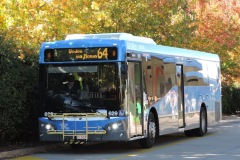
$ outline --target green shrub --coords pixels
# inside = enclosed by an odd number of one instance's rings
[[[229,85],[231,86],[223,86],[222,89],[222,110],[223,114],[236,114],[236,112],[240,110],[240,100],[239,102],[240,96],[240,88],[238,86],[234,85]]]
[[[33,127],[35,121],[33,121],[36,117],[34,106],[34,101],[33,86],[37,85],[38,70],[37,67],[37,58],[36,54],[25,55],[29,57],[24,61],[18,58],[19,54],[13,42],[9,41],[7,43],[4,39],[4,36],[0,36],[0,87],[1,85],[0,92],[0,137],[0,141],[9,141],[13,140],[20,139],[27,136],[29,139],[29,134],[35,131],[37,126]]]
[[[23,140],[23,137],[32,138],[37,139],[37,115],[35,106],[34,87],[38,85],[38,55],[36,54],[25,55],[25,57],[23,60],[18,58],[19,53],[16,49],[15,44],[11,41],[6,42],[3,35],[0,34],[0,96],[0,142],[7,141],[19,140]],[[234,114],[240,110],[240,90],[238,86],[233,85],[229,86],[222,86],[222,110],[223,114]]]

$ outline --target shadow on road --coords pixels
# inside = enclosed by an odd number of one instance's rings
[[[64,154],[90,154],[88,153],[95,154],[105,154],[124,153],[129,153],[140,150],[145,150],[141,148],[139,142],[137,141],[132,141],[130,142],[110,142],[102,143],[91,145],[87,145],[83,147],[79,148],[71,148],[64,150]],[[169,146],[186,141],[198,138],[203,138],[201,137],[187,137],[183,134],[185,133],[179,133],[175,134],[172,134],[158,137],[152,149],[161,147],[165,147]],[[215,133],[211,132],[213,133],[209,132],[211,133],[207,133],[206,136],[209,136]],[[56,154],[58,153],[56,152],[55,152]]]

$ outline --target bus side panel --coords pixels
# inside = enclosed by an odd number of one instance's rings
[[[200,96],[199,89],[199,87],[197,86],[188,86],[184,87],[184,88],[185,108],[185,124],[186,124],[185,128],[186,130],[196,128],[199,126],[199,121],[200,109],[202,101],[202,96]]]
[[[186,71],[185,73],[186,77],[184,92],[185,96],[185,109],[186,117],[185,115],[186,125],[185,129],[191,129],[198,128],[200,125],[200,110],[202,106],[206,107],[208,123],[208,127],[214,124],[220,120],[221,114],[221,103],[220,78],[219,63],[215,62],[208,61],[198,60],[199,64],[201,64],[201,66],[199,70],[191,73]]]
[[[207,108],[208,112],[208,124],[209,126],[213,125],[221,120],[221,116],[222,112],[221,107],[221,83],[220,70],[220,66],[219,62],[211,62],[206,64],[207,66],[207,72],[209,79],[209,92]]]
[[[177,92],[178,94],[178,87],[176,86],[172,87],[169,92],[158,102],[153,105],[158,106],[157,108],[159,115],[159,121],[160,131],[160,135],[163,135],[178,132],[179,125],[178,122],[178,102],[177,104],[178,97]]]
[[[216,83],[217,81],[216,87],[213,88],[214,97],[215,101],[215,121],[218,122],[222,119],[222,109],[221,94],[221,77],[220,64],[218,63],[216,64],[217,72],[217,76]]]

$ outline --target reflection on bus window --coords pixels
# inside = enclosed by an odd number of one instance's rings
[[[73,66],[69,67],[65,66],[61,67],[54,67],[48,68],[48,85],[47,89],[48,95],[46,105],[47,110],[53,112],[87,112],[96,112],[97,109],[112,109],[117,108],[118,104],[116,86],[116,66],[112,64],[103,64],[105,65],[89,66]]]

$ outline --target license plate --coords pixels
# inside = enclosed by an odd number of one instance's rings
[[[86,135],[79,135],[78,134],[77,139],[86,139]]]

